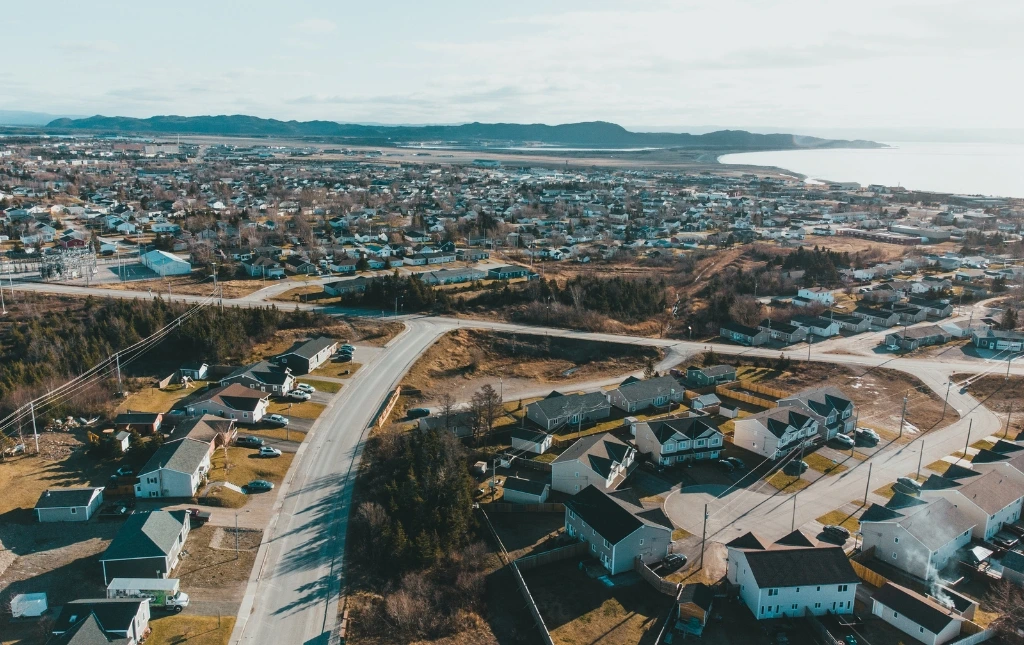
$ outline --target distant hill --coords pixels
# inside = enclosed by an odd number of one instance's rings
[[[431,142],[457,145],[538,144],[558,146],[627,148],[632,147],[680,147],[714,150],[764,150],[848,147],[883,147],[876,142],[835,140],[787,134],[756,134],[744,131],[725,130],[698,135],[660,132],[631,132],[616,124],[597,121],[550,126],[542,124],[475,123],[437,126],[391,126],[346,124],[329,121],[283,121],[243,115],[199,116],[156,116],[145,119],[97,116],[75,119],[63,118],[50,121],[46,127],[50,130],[90,131],[100,133],[233,135],[243,136],[339,138],[376,145],[410,144]]]

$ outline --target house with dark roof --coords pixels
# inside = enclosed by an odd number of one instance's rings
[[[543,503],[547,501],[551,486],[546,482],[532,480],[516,477],[507,477],[502,484],[503,494],[503,501],[512,503],[531,504]]]
[[[610,417],[611,405],[606,394],[601,391],[583,394],[562,394],[554,390],[545,398],[526,405],[526,418],[549,432],[568,424],[569,426],[598,421]]]
[[[565,528],[568,535],[588,543],[591,556],[598,559],[612,575],[631,570],[637,557],[646,563],[663,559],[668,553],[671,545],[672,524],[659,508],[645,509],[635,494],[630,490],[607,492],[594,485],[589,485],[571,497],[565,504]]]
[[[137,431],[141,434],[153,434],[160,430],[163,419],[163,413],[137,412],[129,411],[121,413],[116,416],[114,421],[115,429],[129,432],[133,430]]]
[[[52,634],[56,637],[47,641],[48,645],[96,645],[114,643],[121,645],[137,645],[149,634],[150,602],[148,598],[97,598],[71,600],[63,606],[51,629]]]
[[[837,387],[831,386],[807,389],[777,401],[778,407],[796,407],[813,411],[820,418],[821,424],[819,430],[825,440],[833,439],[838,432],[847,433],[853,432],[854,428],[856,409],[851,399]]]
[[[892,499],[884,507],[874,503],[860,518],[860,524],[864,551],[874,546],[874,557],[884,562],[922,580],[930,579],[949,564],[955,557],[957,551],[971,541],[971,532],[977,522],[945,498],[927,501],[900,494],[901,499]]]
[[[769,339],[768,333],[758,328],[748,327],[732,321],[722,323],[720,330],[720,336],[737,343],[748,346],[757,346],[765,344]]]
[[[185,411],[189,416],[212,415],[249,425],[258,423],[266,414],[271,394],[248,388],[239,382],[208,389],[186,405]]]
[[[769,339],[774,340],[778,340],[787,345],[803,342],[807,339],[807,330],[796,325],[765,319],[759,325],[759,329],[763,332],[767,334]]]
[[[87,521],[92,515],[103,503],[103,487],[82,487],[78,488],[60,488],[48,489],[42,493],[34,508],[39,522]]]
[[[166,578],[178,563],[181,550],[185,543],[190,528],[187,511],[162,511],[138,512],[128,517],[100,558],[105,586],[114,578]]]
[[[552,490],[572,494],[592,485],[604,491],[614,490],[624,480],[635,460],[636,449],[608,433],[600,433],[581,438],[557,457],[552,463]]]
[[[219,381],[222,386],[234,383],[238,383],[248,388],[277,395],[284,394],[293,388],[295,380],[289,368],[269,361],[261,361],[250,365],[241,367]]]
[[[736,368],[732,365],[718,365],[705,367],[691,366],[686,367],[686,384],[692,388],[702,388],[721,384],[731,382],[736,380]]]
[[[627,413],[636,413],[652,408],[666,407],[673,403],[679,403],[684,400],[685,388],[672,376],[664,376],[641,380],[631,377],[622,382],[619,387],[609,393],[609,400],[611,404]]]
[[[900,319],[899,313],[884,309],[863,305],[859,305],[853,310],[852,315],[859,318],[866,319],[870,325],[878,327],[887,328],[891,327],[899,323]]]
[[[795,315],[790,319],[790,323],[805,330],[807,334],[825,338],[832,337],[838,335],[840,330],[840,324],[829,317],[822,316],[800,315]]]
[[[921,498],[927,500],[946,499],[967,515],[975,523],[971,533],[975,538],[988,540],[1006,525],[1020,519],[1024,497],[1024,475],[1012,468],[994,468],[977,476],[958,481],[933,474],[922,486]]]
[[[210,446],[211,455],[215,448],[231,444],[238,435],[235,420],[225,419],[212,415],[203,415],[177,421],[174,430],[179,435],[183,433],[186,438],[206,443]]]
[[[1003,351],[1011,351],[1018,352],[1024,350],[1024,332],[1009,330],[1000,330],[988,328],[983,330],[977,330],[972,333],[972,340],[975,346],[979,348]]]
[[[187,438],[167,442],[160,446],[138,473],[138,481],[135,486],[135,497],[140,498],[151,498],[170,497],[189,498],[195,495],[199,486],[211,467],[211,447],[209,443]]]
[[[840,330],[855,333],[863,333],[870,329],[871,323],[869,319],[847,314],[831,314],[831,320],[839,325]]]
[[[646,455],[656,465],[667,466],[702,460],[717,459],[722,449],[724,436],[706,417],[684,417],[671,419],[632,423],[630,429],[634,436],[638,452]]]
[[[511,434],[511,440],[512,450],[517,453],[524,452],[530,452],[536,454],[542,454],[551,448],[553,440],[550,434],[526,428],[515,428]]]
[[[714,592],[711,587],[703,583],[688,583],[683,586],[677,599],[675,630],[700,637],[711,613],[714,599]]]
[[[933,599],[891,582],[886,582],[872,597],[872,614],[916,640],[927,645],[942,645],[959,637],[964,618],[954,611],[941,605]]]
[[[800,402],[794,402],[790,405],[777,407],[746,417],[734,419],[734,441],[735,445],[772,459],[779,459],[803,443],[810,443],[819,433],[823,421],[822,417]]]
[[[279,365],[290,368],[293,374],[302,375],[310,373],[329,360],[337,348],[338,341],[328,337],[320,337],[306,341],[273,359]]]
[[[738,587],[740,597],[758,620],[783,617],[802,617],[809,613],[815,615],[852,613],[859,579],[842,548],[834,545],[822,546],[814,543],[805,536],[792,534],[772,544],[754,534],[748,533],[727,543],[727,579]]]

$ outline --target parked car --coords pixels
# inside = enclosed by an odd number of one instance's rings
[[[350,353],[354,352],[356,348],[353,345],[349,344],[343,344],[339,349],[339,351],[345,351],[349,353]]]
[[[836,525],[828,525],[823,527],[823,534],[828,537],[833,539],[845,541],[850,538],[850,531],[844,527]]]
[[[103,505],[98,514],[99,520],[121,520],[125,519],[133,514],[136,510],[130,505],[121,501],[115,501]]]
[[[274,484],[266,480],[257,479],[252,481],[245,485],[244,490],[247,492],[255,492],[268,491],[274,489]]]
[[[316,388],[314,386],[304,383],[299,383],[294,389],[305,392],[311,394],[316,392]]]
[[[896,480],[899,485],[914,490],[919,490],[923,487],[919,482],[911,478],[907,477],[900,477]]]
[[[731,462],[726,459],[720,459],[717,461],[717,465],[727,472],[730,473],[735,470],[735,466]]]
[[[663,569],[669,571],[675,571],[685,566],[688,561],[687,555],[673,553],[668,555],[663,559],[662,564]]]
[[[291,400],[298,401],[306,401],[310,400],[311,396],[310,394],[301,390],[292,390],[287,393],[286,397]]]
[[[407,418],[412,419],[420,418],[429,416],[430,412],[428,408],[412,408],[407,411]]]
[[[289,419],[279,414],[272,414],[265,417],[265,420],[270,423],[283,427],[289,425]]]
[[[334,359],[338,362],[348,362],[352,360],[352,356],[348,354],[341,354]]]
[[[736,457],[726,457],[725,460],[732,464],[735,468],[741,470],[746,469],[746,464],[740,459]]]
[[[264,444],[264,440],[261,438],[253,436],[243,436],[236,439],[236,445],[239,446],[260,448]]]
[[[855,440],[849,436],[838,432],[834,438],[836,442],[847,448],[853,448],[855,445]]]
[[[843,637],[843,645],[858,645],[858,640],[852,635],[848,634]]]
[[[212,515],[209,511],[204,511],[198,508],[188,508],[187,511],[190,522],[190,526],[193,527],[201,526],[205,524],[211,519]]]
[[[1017,545],[1019,541],[1018,537],[1009,532],[1004,530],[1000,530],[990,539],[995,545],[1008,550],[1011,549]]]
[[[875,430],[868,428],[864,427],[856,428],[856,434],[858,437],[864,437],[876,442],[880,441],[880,436]]]
[[[270,446],[262,446],[258,453],[260,457],[277,457],[281,456],[282,452],[278,449]]]
[[[799,460],[801,461],[789,461],[783,468],[783,472],[788,475],[793,476],[797,476],[801,475],[808,470],[809,466],[805,461]]]

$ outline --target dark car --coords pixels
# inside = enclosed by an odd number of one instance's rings
[[[132,515],[135,511],[132,505],[122,502],[112,502],[103,506],[98,513],[99,520],[122,520]]]
[[[430,410],[426,408],[412,408],[407,411],[407,418],[412,419],[420,418],[429,416]]]
[[[840,540],[844,542],[851,537],[850,531],[844,527],[835,525],[828,525],[823,527],[823,534],[831,539]]]
[[[1019,540],[1016,536],[1006,531],[1001,530],[992,537],[991,540],[996,546],[1006,549],[1010,549],[1018,544]]]
[[[688,561],[687,556],[673,553],[666,556],[662,562],[663,569],[669,571],[675,571],[685,566]]]
[[[746,465],[741,459],[734,457],[726,457],[725,460],[732,464],[736,469],[746,469]]]
[[[267,491],[274,489],[274,484],[266,480],[257,479],[252,481],[245,485],[244,489],[247,493]]]
[[[908,477],[898,477],[897,480],[897,484],[909,489],[914,490],[919,490],[923,487],[920,483],[913,479]]]
[[[787,463],[783,468],[784,473],[791,476],[797,476],[801,475],[808,470],[809,466],[805,461],[799,460],[801,461],[792,461]]]
[[[252,447],[260,447],[264,444],[264,440],[261,438],[253,436],[243,436],[236,439],[235,443],[239,446]]]
[[[349,362],[352,360],[352,356],[347,354],[342,354],[338,356],[334,359],[334,360],[338,362]]]
[[[735,467],[729,460],[725,459],[721,459],[717,461],[717,465],[727,472],[730,473],[734,471]]]

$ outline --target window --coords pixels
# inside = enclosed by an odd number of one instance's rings
[[[77,514],[77,508],[73,507],[70,510],[71,514]]]
[[[796,589],[796,593],[799,593],[800,592],[800,588],[798,586]]]
[[[638,544],[642,546],[644,543],[644,538],[640,538],[639,542],[640,543]]]
[[[894,543],[898,544],[899,542],[899,538],[897,537],[894,538]]]
[[[821,603],[820,602],[816,602],[814,605],[815,608],[817,609],[821,607]]]
[[[919,627],[919,633],[924,633],[924,631],[925,631],[923,627]]]
[[[667,452],[671,452],[675,450],[675,443],[673,442],[669,442],[665,444],[665,449]]]
[[[703,447],[705,444],[705,440],[701,439],[695,441],[695,447]]]
[[[575,513],[571,510],[568,511],[568,512],[570,519],[575,519],[576,517]]]
[[[893,617],[894,619],[899,617],[899,614],[895,611],[893,611]]]
[[[578,478],[579,476],[579,472],[575,472],[575,477]]]
[[[898,558],[898,556],[896,552],[893,552],[892,554],[892,558],[893,560],[897,560]]]
[[[760,609],[760,614],[763,615],[765,610],[765,608],[763,605]]]
[[[844,585],[846,584],[842,585],[839,585],[838,587],[838,591],[841,592],[846,592],[848,589],[848,585]]]
[[[610,547],[610,544],[608,540],[606,539],[603,540],[604,545],[606,548]]]
[[[779,591],[778,589],[769,589],[768,592],[768,597],[777,596]]]
[[[817,586],[816,591],[821,591],[821,587],[819,586]]]

